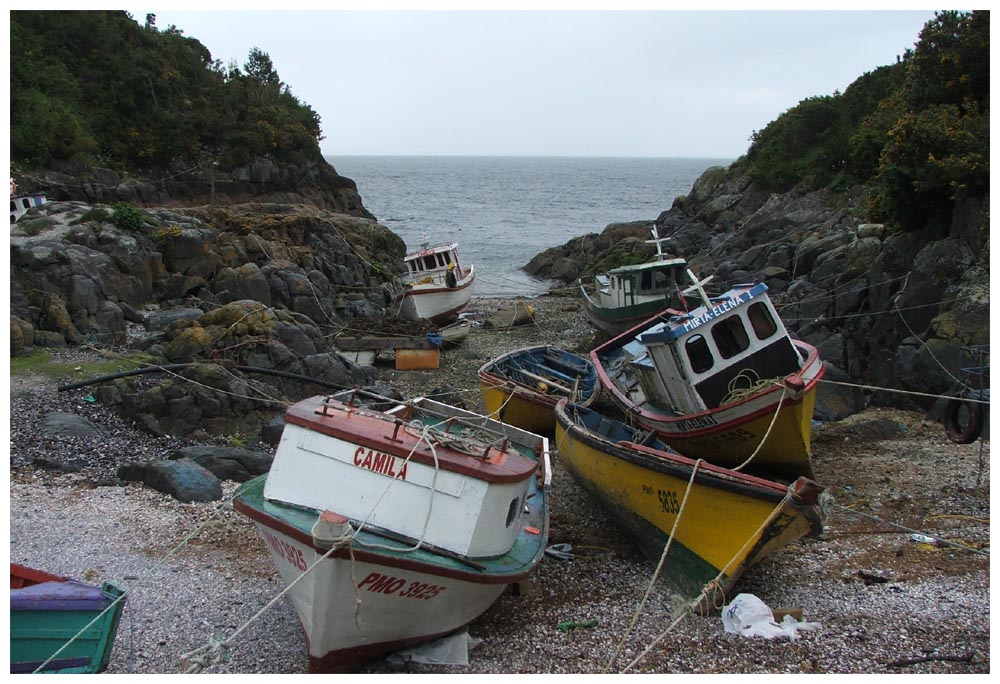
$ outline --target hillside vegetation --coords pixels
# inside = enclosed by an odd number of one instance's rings
[[[842,93],[807,98],[753,135],[748,153],[736,163],[759,186],[779,193],[800,185],[806,190],[830,189],[841,190],[860,185],[868,186],[867,218],[906,230],[930,228],[946,233],[956,201],[986,195],[989,185],[989,11],[940,11],[924,27],[914,48],[906,50],[896,64],[880,67],[861,76]]]
[[[224,173],[266,157],[278,165],[320,161],[321,118],[309,105],[298,100],[276,72],[267,52],[253,48],[243,66],[220,64],[200,42],[172,26],[160,31],[152,13],[140,24],[124,11],[11,11],[11,161],[24,168],[100,167],[137,175],[215,164]],[[987,197],[989,182],[989,11],[942,11],[924,26],[913,49],[907,49],[897,62],[862,75],[843,92],[807,98],[752,135],[748,153],[734,164],[733,172],[747,174],[758,188],[773,192],[828,189],[838,192],[862,186],[867,189],[866,219],[907,231],[929,229],[945,235],[957,201]]]
[[[140,26],[126,11],[10,11],[11,162],[34,169],[97,166],[132,173],[178,169],[214,162],[224,172],[265,156],[280,164],[322,160],[318,143],[322,138],[318,114],[295,97],[276,72],[267,53],[254,47],[242,68],[235,64],[221,65],[200,42],[172,26],[159,30],[151,13]]]

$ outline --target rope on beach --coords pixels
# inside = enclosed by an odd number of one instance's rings
[[[73,642],[89,629],[109,611],[113,609],[119,603],[125,601],[146,578],[162,566],[169,559],[198,534],[221,513],[225,504],[230,502],[227,500],[219,504],[211,515],[182,540],[151,568],[141,575],[137,581],[113,601],[91,621],[83,627],[65,643],[36,668],[33,673],[40,673],[45,667],[49,663],[67,648]]]
[[[784,497],[753,534],[751,534],[740,548],[713,579],[704,585],[700,594],[688,605],[687,609],[680,615],[635,658],[621,670],[620,674],[625,674],[649,654],[678,624],[702,605],[708,607],[721,608],[724,604],[725,594],[719,583],[725,577],[727,572],[737,559],[742,558],[748,546],[762,534],[764,529],[770,524],[774,517],[786,504],[792,498],[789,490]]]
[[[646,590],[634,613],[629,625],[619,641],[615,650],[605,668],[605,672],[609,672],[625,643],[635,626],[643,609],[662,570],[668,553],[670,549],[683,514],[697,473],[702,463],[702,459],[698,459],[693,466],[690,478],[669,536],[655,570],[649,582]]]
[[[936,399],[954,399],[974,403],[989,405],[991,401],[984,399],[977,399],[961,396],[954,396],[911,391],[868,385],[822,379],[818,382],[829,384],[875,391],[882,391]]]
[[[210,635],[208,644],[197,648],[181,656],[181,666],[185,668],[185,674],[196,673],[211,665],[224,662],[228,659],[229,646],[234,639],[268,610],[284,595],[324,560],[344,545],[350,541],[352,535],[344,535],[334,541],[330,549],[313,563],[266,604],[225,639],[219,639]]]
[[[852,514],[870,519],[905,532],[935,539],[937,543],[956,548],[987,557],[990,556],[989,552],[958,542],[949,541],[927,532],[914,529],[886,520],[877,516],[859,511],[835,502],[831,501],[831,506]],[[966,517],[964,516],[935,516],[935,518],[954,517]],[[969,518],[973,520],[981,521],[983,519]],[[984,521],[988,524],[988,518]]]

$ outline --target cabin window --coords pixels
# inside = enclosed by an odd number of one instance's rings
[[[689,362],[694,373],[701,373],[707,371],[713,366],[714,360],[706,339],[700,334],[688,338],[685,342],[685,347]]]
[[[728,359],[747,349],[749,345],[749,340],[741,319],[738,315],[733,315],[713,325],[712,330],[712,336],[721,355],[724,359]]]
[[[436,267],[435,260],[435,255],[432,254],[425,257],[424,260],[424,270],[431,270]]]
[[[641,274],[640,290],[648,290],[652,289],[652,272],[646,271]]]
[[[22,200],[22,205],[24,209],[29,209],[31,206],[30,200],[26,198]]]
[[[510,527],[513,523],[517,517],[520,506],[520,498],[514,498],[511,502],[509,508],[506,521],[506,527]]]
[[[17,209],[15,202],[12,200],[10,203],[10,210],[11,212],[15,212]]]
[[[767,306],[762,302],[754,302],[748,309],[748,317],[756,335],[759,340],[764,340],[772,336],[777,330],[777,326]]]

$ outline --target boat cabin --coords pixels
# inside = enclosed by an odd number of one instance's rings
[[[482,416],[465,419],[413,408],[405,417],[328,397],[312,397],[295,403],[286,413],[286,424],[263,490],[265,499],[289,505],[334,512],[366,527],[470,557],[488,557],[507,553],[520,531],[520,523],[538,461],[518,452],[506,434],[480,425]]]
[[[665,299],[664,308],[676,305],[673,298],[678,289],[679,276],[685,273],[686,261],[680,258],[634,265],[625,266],[610,270],[607,274],[595,276],[600,306],[611,308],[625,307],[657,299]]]
[[[630,344],[635,346],[631,363],[639,378],[647,398],[654,403],[669,407],[680,413],[695,413],[730,403],[732,391],[752,387],[762,380],[784,377],[799,370],[805,360],[793,343],[766,293],[767,286],[761,283],[735,287],[719,297],[711,298],[712,307],[701,306],[688,313],[675,315],[646,331]]]
[[[453,264],[458,277],[462,272],[457,251],[457,243],[450,243],[408,254],[404,259],[406,270],[403,278],[416,279],[439,272],[447,271],[449,264]]]

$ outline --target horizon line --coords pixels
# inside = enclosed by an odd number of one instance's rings
[[[609,155],[565,154],[501,154],[481,153],[477,154],[433,153],[332,153],[320,152],[325,157],[410,157],[433,158],[535,158],[596,159],[660,159],[723,160],[728,159],[734,161],[744,155],[735,156],[723,155],[725,156],[705,155],[698,156],[684,155],[669,156],[661,155]]]

